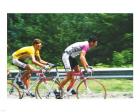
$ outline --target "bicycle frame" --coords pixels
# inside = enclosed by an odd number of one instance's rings
[[[69,97],[69,94],[73,88],[74,87],[76,87],[76,91],[77,95],[76,95],[79,100],[78,93],[79,86],[81,85],[82,82],[84,85],[85,89],[87,92],[88,93],[92,93],[92,90],[90,88],[92,87],[89,88],[88,82],[86,81],[90,81],[90,80],[95,82],[96,84],[97,82],[98,87],[100,84],[100,88],[103,92],[104,96],[103,96],[105,100],[107,94],[106,91],[106,89],[104,85],[99,81],[92,77],[94,76],[92,76],[93,72],[89,73],[88,72],[88,76],[85,76],[85,72],[84,71],[82,72],[73,72],[73,77],[74,75],[75,81],[73,87],[67,92],[64,93]],[[75,86],[78,85],[77,87]],[[92,67],[91,69],[93,69]]]
[[[32,83],[28,89],[21,89],[18,87],[17,86],[16,82],[16,78],[20,77],[21,77],[24,72],[25,71],[19,70],[19,71],[15,77],[15,79],[12,81],[13,82],[8,84],[13,85],[13,87],[11,87],[10,92],[12,89],[13,91],[15,87],[19,93],[21,97],[20,99],[22,99],[24,95],[24,93],[29,93],[36,84],[37,86],[37,84],[39,81],[44,79],[45,78],[46,78],[45,74],[44,74],[46,71],[43,72],[42,70],[36,70],[31,73],[35,73],[37,77],[38,76],[39,77],[35,80],[33,84]]]
[[[32,72],[36,74],[36,76],[38,76],[36,80],[35,80],[33,84],[31,84],[29,88],[27,89],[29,90],[24,89],[26,90],[19,89],[20,91],[20,95],[22,92],[22,98],[24,95],[24,93],[28,93],[31,89],[32,90],[33,87],[35,87],[35,94],[37,99],[37,95],[39,95],[40,94],[40,91],[37,90],[39,89],[36,89],[39,83],[43,82],[45,84],[45,88],[49,91],[45,94],[47,95],[47,93],[51,94],[52,93],[54,94],[53,88],[56,82],[57,83],[59,87],[60,80],[60,77],[61,75],[56,66],[55,71],[56,69],[55,73],[56,71],[56,76],[51,78],[47,77],[46,77],[45,73],[50,73],[50,70],[52,69],[46,70],[48,71],[44,70],[36,70]],[[99,83],[99,85],[101,85],[105,92],[105,97],[103,98],[106,98],[106,90],[104,85],[99,81],[92,77],[92,73],[89,74],[88,72],[88,77],[87,75],[86,77],[84,72],[73,72],[73,74],[75,81],[73,87],[77,88],[76,89],[76,91],[78,95],[78,91],[79,86],[83,83],[85,87],[84,87],[87,91],[91,91],[90,90],[88,86],[87,81],[87,80],[91,79],[96,81],[95,82]],[[72,88],[68,91],[64,92],[65,90],[64,88],[62,89],[64,93],[63,97],[68,97],[69,99],[69,97],[74,95],[70,94],[73,88]],[[19,73],[17,73],[16,77],[22,74],[21,70]],[[16,84],[16,80],[15,81],[14,79],[13,84]],[[53,81],[50,83],[48,83],[49,80]],[[39,93],[36,94],[36,92],[38,92],[39,92]],[[78,96],[77,94],[77,99],[78,98],[79,98]],[[15,85],[14,85],[15,87],[17,86]],[[41,93],[42,95],[44,94]],[[59,89],[58,87],[57,89]]]

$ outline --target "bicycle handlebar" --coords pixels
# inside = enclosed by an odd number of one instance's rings
[[[89,69],[93,69],[93,66],[88,66]]]
[[[57,70],[58,64],[54,64],[54,66],[49,67],[51,68],[46,69],[34,70],[33,73],[41,73],[50,72],[51,69],[56,68],[56,72],[58,72],[58,68]],[[89,69],[91,69],[91,71],[93,71],[93,66],[88,66]],[[86,71],[83,72],[86,73]],[[94,72],[92,72],[92,73],[93,73]]]

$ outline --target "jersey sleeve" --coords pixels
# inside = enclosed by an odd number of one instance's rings
[[[35,56],[40,57],[40,54],[39,49],[35,54]]]
[[[88,51],[89,47],[85,45],[84,47],[83,45],[82,51],[86,53]]]

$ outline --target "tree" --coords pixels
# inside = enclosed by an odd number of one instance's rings
[[[23,14],[9,13],[7,17],[8,24],[8,28],[7,32],[8,36],[8,56],[9,56],[16,50],[24,46],[31,45],[33,39],[36,38],[40,38],[44,43],[44,45],[42,49],[42,57],[47,60],[51,61],[55,63],[60,63],[61,61],[61,56],[65,48],[69,45],[75,42],[79,41],[83,41],[87,40],[90,35],[93,34],[97,34],[98,38],[99,38],[98,47],[95,49],[90,51],[87,55],[87,59],[91,65],[93,64],[102,63],[107,64],[114,65],[114,62],[112,62],[114,59],[114,51],[120,53],[124,51],[124,50],[128,50],[129,52],[133,53],[133,14],[129,13],[115,14],[102,13],[98,14],[94,13],[82,13],[84,14],[79,13],[75,14],[76,13],[67,14],[63,13],[63,14],[59,13],[57,14],[53,13],[45,14]],[[132,58],[128,61],[132,63],[133,59],[133,54],[130,54]]]

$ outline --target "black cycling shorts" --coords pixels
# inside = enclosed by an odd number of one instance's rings
[[[69,55],[69,60],[71,68],[71,69],[75,69],[73,68],[78,65],[78,63],[76,59],[70,56]]]

